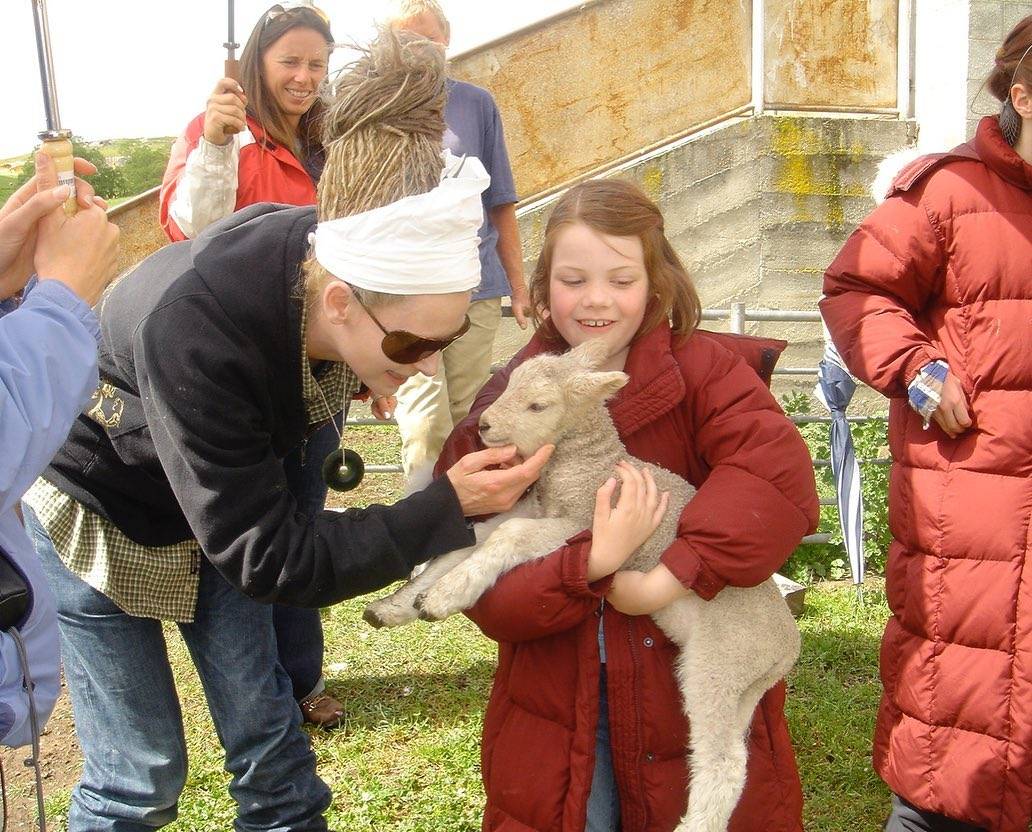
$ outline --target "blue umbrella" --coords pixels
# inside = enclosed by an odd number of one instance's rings
[[[835,481],[837,502],[842,533],[854,583],[858,585],[863,583],[865,562],[863,546],[863,505],[859,467],[856,457],[850,426],[846,418],[845,412],[857,386],[825,329],[825,353],[818,365],[818,383],[814,393],[831,414],[830,449],[831,464]]]

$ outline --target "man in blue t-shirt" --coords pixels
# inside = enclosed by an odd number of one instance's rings
[[[483,163],[492,180],[483,194],[484,223],[480,230],[481,284],[474,292],[469,312],[471,328],[464,336],[444,350],[438,373],[433,378],[420,374],[407,381],[397,392],[396,415],[403,444],[403,462],[406,474],[436,460],[453,426],[466,416],[477,392],[489,377],[493,342],[501,317],[501,297],[510,296],[516,322],[525,329],[528,300],[515,207],[517,200],[499,112],[490,93],[476,86],[448,78],[444,144],[453,154],[475,156]],[[411,31],[447,48],[450,38],[450,25],[436,0],[399,0],[390,21],[391,28]]]

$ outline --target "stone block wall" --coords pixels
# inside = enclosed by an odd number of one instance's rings
[[[996,51],[1014,25],[1026,16],[1032,14],[1032,3],[1025,0],[969,0],[969,41],[966,130],[968,136],[973,135],[977,122],[982,116],[999,112],[1000,104],[984,87],[984,81],[992,69]],[[1025,59],[1032,62],[1032,54]]]
[[[634,180],[658,203],[664,215],[668,237],[685,264],[707,308],[726,308],[733,302],[744,302],[748,308],[816,310],[823,272],[853,229],[875,205],[868,188],[883,157],[914,142],[915,123],[889,118],[766,116],[741,119],[673,146],[663,152],[606,174]],[[781,366],[814,367],[823,349],[819,323],[748,322],[747,332],[788,339],[791,343]],[[542,243],[545,224],[557,197],[526,207],[519,212],[527,273],[532,270]],[[813,378],[780,378],[777,392],[812,388]],[[727,324],[708,323],[708,328],[725,329]]]

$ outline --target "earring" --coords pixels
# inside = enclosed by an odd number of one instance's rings
[[[1015,109],[1009,96],[1003,104],[998,120],[1002,135],[1010,146],[1015,146],[1018,140],[1021,131],[1022,123],[1022,119]]]

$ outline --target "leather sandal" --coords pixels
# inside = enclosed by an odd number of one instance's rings
[[[305,721],[321,728],[329,729],[339,727],[344,718],[345,712],[342,704],[338,701],[323,691],[305,698],[298,703]]]

